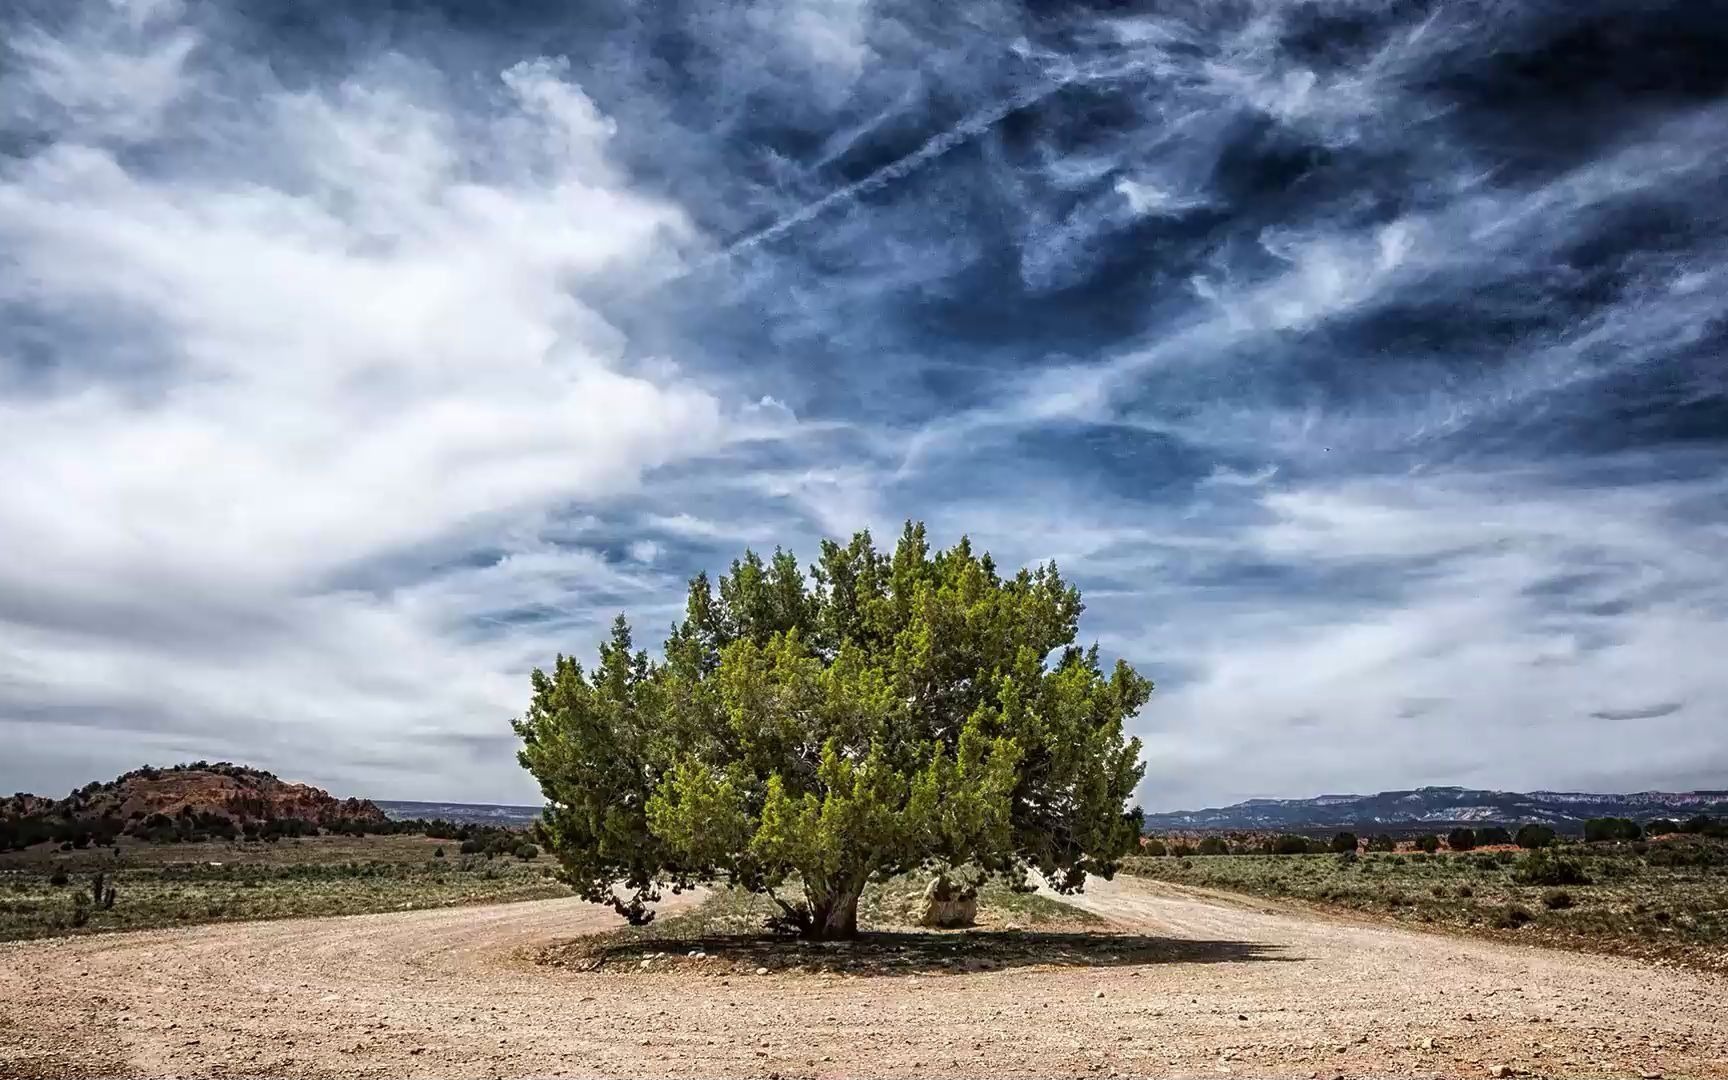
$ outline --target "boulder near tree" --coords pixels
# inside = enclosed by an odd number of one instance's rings
[[[1137,843],[1141,815],[1126,806],[1142,774],[1139,741],[1124,736],[1123,724],[1148,700],[1152,686],[1123,661],[1103,668],[1097,650],[1075,646],[1082,599],[1051,564],[1006,575],[967,542],[932,553],[923,526],[908,523],[893,553],[878,552],[866,532],[843,544],[827,541],[808,577],[790,552],[766,560],[749,551],[715,584],[701,574],[690,583],[686,608],[657,661],[635,648],[629,626],[620,615],[592,673],[567,656],[533,674],[530,707],[516,724],[522,765],[538,779],[547,802],[539,832],[568,884],[637,924],[647,922],[661,893],[711,881],[766,894],[780,907],[783,925],[815,939],[856,934],[858,898],[867,883],[922,867],[944,872],[961,866],[1019,878],[1036,868],[1057,891],[1076,891],[1090,873],[1110,877]]]

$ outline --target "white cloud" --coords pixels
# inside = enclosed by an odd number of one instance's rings
[[[1241,607],[1213,607],[1207,620],[1188,614],[1182,636],[1139,643],[1153,657],[1200,673],[1158,698],[1141,718],[1151,765],[1143,798],[1162,808],[1261,795],[1303,795],[1325,790],[1372,790],[1431,782],[1465,782],[1491,787],[1657,785],[1684,776],[1699,784],[1728,765],[1728,737],[1718,737],[1696,714],[1728,696],[1728,676],[1712,658],[1728,653],[1728,595],[1712,550],[1721,540],[1719,523],[1689,521],[1677,512],[1690,500],[1722,498],[1720,482],[1601,488],[1590,494],[1546,485],[1535,475],[1502,474],[1483,478],[1448,476],[1270,492],[1262,499],[1270,521],[1242,535],[1241,555],[1324,573],[1330,568],[1388,590],[1381,600],[1315,607],[1292,596],[1270,611],[1242,596]]]
[[[554,59],[511,66],[483,102],[462,101],[428,68],[386,56],[340,82],[246,98],[228,82],[238,59],[200,66],[207,44],[166,4],[59,37],[27,32],[0,97],[22,96],[53,137],[0,169],[0,241],[9,263],[0,302],[65,331],[45,368],[24,369],[15,338],[0,335],[0,362],[36,380],[0,401],[0,716],[29,710],[75,726],[157,714],[190,753],[232,734],[233,754],[248,756],[240,731],[269,730],[263,751],[288,768],[317,769],[332,738],[387,756],[413,731],[499,733],[520,702],[519,673],[556,647],[529,627],[480,646],[457,636],[501,596],[426,592],[343,592],[341,577],[429,544],[521,542],[518,525],[565,505],[632,491],[648,470],[723,447],[737,413],[665,362],[637,364],[624,337],[583,295],[622,276],[673,269],[700,239],[678,207],[631,190],[607,156],[612,126]],[[502,569],[521,581],[526,557],[550,562],[526,592],[582,613],[592,589],[632,588],[583,558],[554,551],[514,556]],[[170,107],[185,121],[175,140],[141,156],[117,153],[110,141],[149,139]],[[445,778],[397,785],[431,792],[463,769],[444,764]],[[522,783],[490,774],[488,792]]]

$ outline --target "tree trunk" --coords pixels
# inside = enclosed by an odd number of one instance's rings
[[[817,940],[852,938],[857,936],[857,909],[862,889],[851,888],[819,897],[808,897],[810,919],[804,936]]]

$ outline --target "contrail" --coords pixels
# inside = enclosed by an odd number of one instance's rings
[[[950,151],[985,133],[1013,112],[1036,103],[1072,84],[1122,76],[1126,69],[1097,69],[1072,71],[1062,77],[1052,79],[963,118],[958,124],[932,137],[913,152],[882,167],[859,180],[835,190],[791,212],[759,230],[739,238],[720,251],[683,268],[680,272],[650,284],[654,289],[719,264],[780,237],[838,205],[847,203],[907,176]]]
[[[959,146],[984,133],[1013,112],[1046,98],[1068,84],[1064,81],[1045,84],[966,117],[953,127],[932,137],[916,150],[859,180],[831,192],[731,244],[713,259],[728,259],[781,236],[833,207],[856,199],[904,177]]]

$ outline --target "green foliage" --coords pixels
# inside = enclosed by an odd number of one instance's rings
[[[1419,835],[1415,840],[1415,845],[1419,851],[1428,854],[1436,853],[1441,845],[1438,836],[1432,833]]]
[[[1358,839],[1355,834],[1347,831],[1341,831],[1332,838],[1330,845],[1330,850],[1335,853],[1354,853],[1358,847]]]
[[[1605,817],[1588,819],[1584,826],[1584,839],[1588,842],[1635,841],[1642,838],[1643,830],[1636,822],[1625,818]]]
[[[1545,848],[1552,844],[1555,838],[1555,833],[1553,829],[1547,826],[1536,824],[1527,824],[1518,829],[1515,838],[1517,846],[1530,850]]]
[[[1705,815],[1698,815],[1689,819],[1680,826],[1681,831],[1689,834],[1706,836],[1717,839],[1728,839],[1728,819],[1715,818]]]
[[[1314,850],[1327,850],[1324,846],[1317,848],[1305,837],[1291,834],[1281,834],[1266,841],[1265,849],[1268,854],[1281,855],[1306,854]]]
[[[1141,853],[1150,856],[1162,856],[1167,854],[1167,848],[1165,844],[1162,840],[1153,838],[1142,842]]]
[[[513,853],[516,858],[525,861],[531,861],[538,858],[540,851],[536,845],[531,843],[524,843],[515,848]]]
[[[1396,850],[1396,840],[1388,834],[1376,834],[1368,838],[1366,848],[1371,852],[1392,852]]]
[[[684,619],[673,627],[659,663],[637,649],[621,615],[592,672],[560,655],[550,672],[534,671],[530,707],[515,726],[524,743],[519,760],[539,781],[548,803],[540,829],[569,883],[590,900],[611,904],[633,923],[647,922],[660,889],[716,881],[771,895],[789,923],[812,937],[854,933],[857,900],[865,885],[927,864],[940,869],[965,863],[1008,876],[1035,867],[1060,891],[1077,890],[1090,872],[1109,876],[1138,839],[1139,816],[1124,809],[1142,773],[1138,741],[1124,738],[1122,723],[1148,699],[1152,686],[1121,661],[1107,672],[1094,649],[1074,647],[1082,604],[1052,564],[1004,578],[966,542],[932,554],[921,525],[908,525],[892,555],[877,552],[866,532],[844,545],[826,541],[808,580],[791,553],[745,554],[715,586],[703,574],[691,582]],[[796,882],[802,901],[784,900],[777,891]],[[621,881],[629,898],[614,899],[613,883]]]
[[[1555,854],[1548,850],[1543,849],[1531,851],[1521,857],[1512,872],[1512,879],[1520,884],[1541,886],[1584,885],[1590,884],[1590,879],[1577,863]]]
[[[1656,819],[1645,823],[1644,830],[1647,835],[1653,837],[1672,834],[1680,831],[1680,825],[1675,821],[1668,819]]]
[[[1563,889],[1553,889],[1544,893],[1542,897],[1543,906],[1550,910],[1557,910],[1571,908],[1575,902],[1572,894]]]
[[[64,868],[56,868],[49,879],[49,883],[55,887],[64,887],[68,885],[70,881],[70,876]]]
[[[1490,846],[1512,844],[1513,840],[1511,833],[1503,826],[1496,825],[1484,827],[1476,832],[1476,841],[1479,846]]]
[[[1477,835],[1473,829],[1466,827],[1459,827],[1450,831],[1447,838],[1447,847],[1451,850],[1457,852],[1469,851],[1476,847],[1478,840]]]
[[[1195,852],[1200,855],[1224,855],[1229,853],[1228,843],[1222,838],[1209,836],[1204,838],[1199,843]]]

